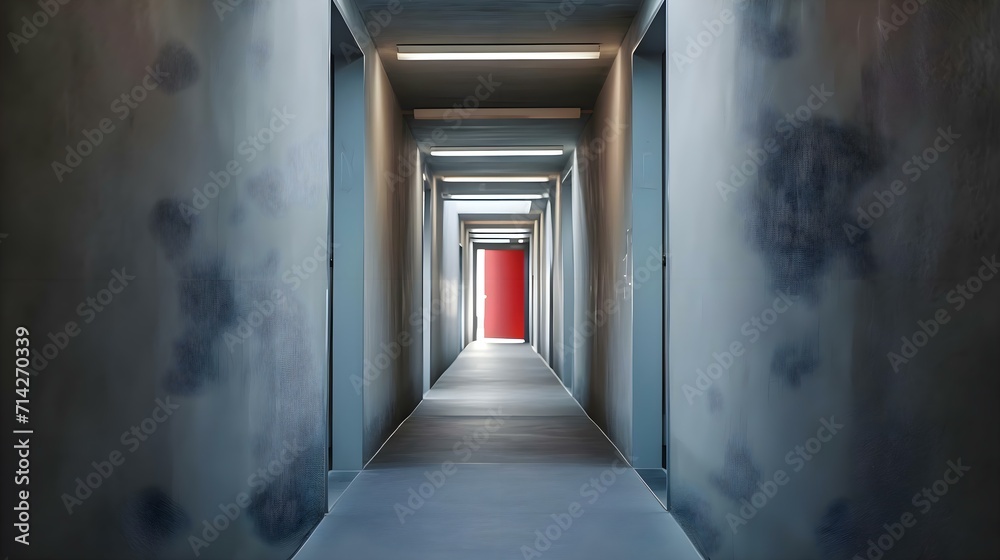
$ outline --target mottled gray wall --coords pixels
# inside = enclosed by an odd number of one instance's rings
[[[626,255],[627,232],[630,228],[630,207],[631,169],[629,125],[631,112],[631,55],[627,46],[619,52],[599,97],[593,113],[578,143],[573,190],[579,193],[579,208],[574,208],[574,219],[586,233],[582,240],[588,257],[576,274],[583,282],[580,292],[583,306],[576,309],[573,339],[578,352],[585,354],[585,373],[578,376],[573,388],[574,394],[590,415],[624,453],[629,454],[631,435],[631,304],[628,298]]]
[[[421,163],[416,143],[406,124],[379,57],[374,53],[366,58],[367,148],[364,217],[364,301],[365,315],[364,458],[368,461],[419,402],[422,396],[422,310],[421,231],[423,204]]]
[[[329,199],[329,5],[318,1],[247,2],[221,14],[209,2],[112,0],[68,2],[34,32],[20,19],[41,12],[37,1],[5,1],[1,29],[24,34],[28,42],[0,48],[2,199],[0,207],[3,345],[12,357],[15,326],[28,327],[33,352],[31,386],[31,547],[14,546],[13,558],[194,558],[255,558],[288,558],[325,509],[325,438],[327,250]],[[11,524],[4,523],[4,548],[12,543]],[[4,445],[4,464],[13,464],[10,445]]]
[[[714,559],[995,558],[1000,554],[997,532],[997,376],[1000,279],[997,272],[1000,126],[996,102],[1000,94],[999,5],[992,1],[832,1],[826,2],[689,0],[669,2],[669,151],[671,508],[707,556]]]
[[[572,202],[574,309],[572,331],[564,335],[565,345],[572,347],[574,356],[573,395],[628,458],[632,452],[632,405],[633,249],[631,245],[633,185],[632,134],[632,52],[644,34],[661,3],[656,0],[644,2],[623,41],[575,152],[571,186]]]

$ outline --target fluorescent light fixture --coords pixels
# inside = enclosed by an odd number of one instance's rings
[[[561,147],[463,147],[459,148],[447,147],[433,147],[430,152],[432,156],[451,157],[492,157],[515,156],[560,156],[564,154],[564,149]]]
[[[549,182],[550,178],[546,176],[447,176],[442,178],[442,182],[455,183],[542,183]]]
[[[592,60],[600,58],[600,44],[595,44],[503,44],[499,45],[397,45],[397,59],[403,61],[483,61],[522,60]]]
[[[459,111],[454,108],[429,108],[425,109],[413,109],[413,117],[417,120],[454,120],[457,116],[464,120],[518,119],[580,119],[582,113],[580,108],[463,108]]]
[[[475,242],[478,243],[499,243],[508,244],[512,242],[508,239],[476,239]]]
[[[477,228],[469,230],[471,233],[478,234],[506,234],[529,233],[531,232],[528,228]]]
[[[452,200],[533,200],[545,198],[544,194],[451,194],[448,198]]]
[[[526,238],[531,235],[527,233],[513,234],[489,233],[472,233],[470,237],[477,238],[509,238],[513,239],[522,238]]]

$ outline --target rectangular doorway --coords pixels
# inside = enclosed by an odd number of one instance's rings
[[[502,339],[525,340],[525,255],[523,250],[490,250],[483,250],[482,282],[484,299],[483,310],[483,337],[489,339]]]

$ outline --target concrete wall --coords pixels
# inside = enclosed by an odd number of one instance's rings
[[[563,335],[574,350],[574,374],[573,393],[590,415],[628,458],[632,452],[632,337],[633,333],[632,226],[632,53],[661,2],[649,1],[644,3],[622,44],[577,147],[571,189],[573,197],[574,271],[576,302],[572,332]]]
[[[579,191],[582,207],[573,213],[587,231],[585,238],[589,267],[579,273],[585,283],[581,292],[586,298],[583,308],[577,310],[574,329],[583,334],[578,345],[587,356],[588,372],[574,388],[574,393],[591,416],[626,454],[630,446],[631,356],[631,306],[627,300],[626,241],[631,219],[630,188],[631,168],[628,127],[630,116],[630,54],[619,52],[590,119],[579,143],[574,190]]]
[[[572,261],[573,257],[571,180],[559,180],[554,190],[553,205],[553,257],[552,280],[552,355],[551,366],[567,388],[572,386],[573,367],[572,358],[573,351],[572,334],[573,291]],[[566,169],[562,175],[568,179]]]
[[[462,280],[460,272],[460,225],[457,202],[444,201],[440,196],[436,196],[434,202],[437,218],[433,223],[436,230],[436,242],[433,252],[432,274],[434,283],[432,297],[432,335],[431,340],[432,352],[430,382],[432,386],[444,371],[454,362],[463,347],[462,332],[462,318],[459,311],[461,304],[459,291]]]
[[[1000,243],[997,221],[1000,130],[996,102],[1000,89],[1000,66],[995,35],[1000,22],[1000,5],[987,1],[885,2],[732,2],[689,0],[669,3],[670,392],[670,507],[709,558],[995,558],[1000,552],[997,526],[997,376],[1000,282],[994,258]]]
[[[365,355],[364,370],[364,458],[369,460],[395,429],[422,399],[422,303],[421,237],[423,202],[421,163],[417,145],[404,119],[378,54],[366,57],[367,146],[364,218],[364,347]]]
[[[329,5],[312,1],[252,2],[219,14],[209,2],[135,2],[130,0],[68,3],[47,19],[36,1],[6,1],[0,9],[3,31],[22,32],[24,17],[46,22],[39,29],[23,31],[26,41],[0,49],[2,123],[0,315],[7,355],[13,356],[15,327],[27,327],[32,352],[30,406],[30,547],[13,544],[12,523],[4,523],[3,540],[23,558],[195,558],[284,558],[288,557],[325,510],[327,316],[329,208]],[[221,504],[234,504],[237,520],[217,522]],[[14,464],[11,445],[4,445],[4,464]]]

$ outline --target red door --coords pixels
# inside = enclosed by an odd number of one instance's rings
[[[484,250],[484,291],[485,297],[484,337],[491,338],[524,339],[525,280],[524,263],[524,252],[520,250]]]

